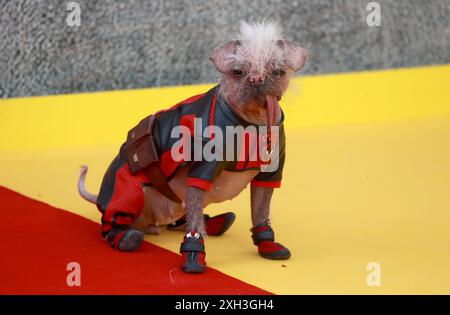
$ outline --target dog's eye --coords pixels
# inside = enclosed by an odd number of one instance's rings
[[[233,75],[236,76],[242,76],[243,72],[241,69],[233,69],[232,72]]]
[[[284,70],[280,69],[276,69],[275,70],[274,69],[272,73],[274,76],[281,77],[283,76],[287,73]]]

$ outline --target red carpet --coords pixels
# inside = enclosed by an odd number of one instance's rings
[[[0,294],[271,294],[267,292],[210,268],[203,275],[186,275],[179,268],[180,256],[167,250],[145,242],[139,251],[134,253],[124,253],[113,249],[100,237],[100,225],[74,214],[28,198],[5,188],[0,187],[0,228],[2,232],[2,253],[0,261]],[[66,269],[68,262],[78,262],[81,267],[81,287],[68,287],[65,279],[69,273]]]

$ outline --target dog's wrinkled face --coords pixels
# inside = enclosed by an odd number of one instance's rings
[[[277,26],[272,23],[264,23],[250,24],[242,22],[238,39],[229,42],[217,48],[211,53],[210,58],[216,68],[222,75],[220,81],[220,92],[227,102],[238,114],[255,122],[276,119],[276,114],[279,109],[278,102],[288,87],[290,74],[300,70],[306,61],[307,55],[306,50],[290,42],[282,39]],[[274,113],[275,117],[267,117],[269,112]]]

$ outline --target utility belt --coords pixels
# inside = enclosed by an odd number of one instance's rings
[[[133,175],[141,171],[144,171],[151,181],[153,187],[166,197],[175,202],[181,203],[181,200],[170,187],[167,180],[158,165],[159,157],[157,148],[153,134],[153,130],[155,118],[154,114],[142,119],[138,125],[131,129],[128,133],[127,140],[125,146],[125,154],[130,170]]]

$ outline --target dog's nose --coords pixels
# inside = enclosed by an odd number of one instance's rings
[[[260,75],[251,75],[250,78],[250,82],[253,86],[257,87],[262,85],[264,82],[264,76]]]

